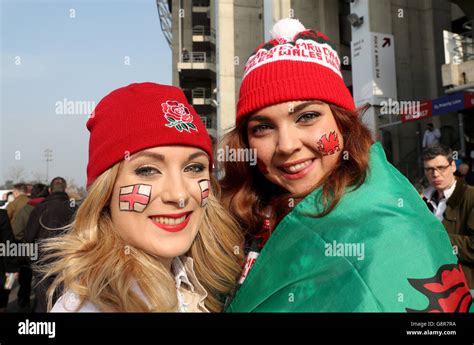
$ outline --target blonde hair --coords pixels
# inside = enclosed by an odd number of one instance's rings
[[[109,206],[114,184],[118,174],[120,162],[100,175],[92,185],[89,193],[78,210],[74,220],[63,235],[45,241],[42,245],[44,255],[37,269],[44,274],[43,279],[55,279],[48,290],[48,311],[52,308],[53,296],[59,292],[72,291],[80,298],[79,310],[87,301],[102,311],[123,311],[128,312],[161,311],[177,311],[177,294],[174,279],[169,270],[152,255],[126,244],[113,228]],[[213,312],[221,311],[223,307],[222,297],[228,294],[234,286],[241,269],[243,258],[243,237],[237,224],[217,200],[220,190],[216,180],[211,176],[211,190],[201,226],[197,235],[188,253],[193,259],[196,276],[208,293],[205,303],[206,308]],[[150,303],[151,307],[131,289],[135,281]]]

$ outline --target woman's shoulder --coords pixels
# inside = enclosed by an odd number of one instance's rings
[[[50,312],[100,312],[92,303],[86,302],[81,306],[81,300],[77,294],[71,291],[68,291],[60,297],[56,302]]]

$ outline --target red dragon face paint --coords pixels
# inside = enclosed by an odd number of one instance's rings
[[[137,184],[133,185],[125,186],[120,188],[119,199],[119,209],[122,211],[143,212],[150,200],[152,186],[144,184]]]
[[[340,147],[338,137],[334,130],[330,132],[329,137],[325,134],[319,139],[317,143],[319,151],[320,151],[323,156],[333,155],[334,154],[339,151],[340,151]]]
[[[266,166],[261,160],[257,158],[257,166],[261,172],[262,174],[267,175],[269,172]]]
[[[205,179],[201,180],[199,180],[198,183],[201,190],[201,207],[202,207],[206,206],[208,202],[209,188],[209,180]]]

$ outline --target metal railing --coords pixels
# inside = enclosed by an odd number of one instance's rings
[[[191,92],[193,100],[195,98],[210,98],[210,90],[205,88],[196,88],[191,90],[193,91]]]
[[[469,60],[474,60],[474,20],[469,20],[463,24],[463,28],[467,31],[457,36],[453,37],[453,40],[457,42],[457,46],[453,49],[456,53],[455,57],[458,62],[465,62]]]
[[[200,117],[206,128],[210,129],[214,128],[212,126],[212,118],[205,116],[200,116]]]
[[[192,6],[195,7],[209,7],[210,5],[210,1],[208,0],[193,0],[192,2]]]
[[[193,35],[197,35],[210,36],[215,37],[215,30],[209,27],[210,26],[199,25],[193,27],[192,32]]]
[[[205,62],[214,63],[214,57],[208,53],[204,52],[189,52],[185,51],[181,53],[180,60],[182,62]]]

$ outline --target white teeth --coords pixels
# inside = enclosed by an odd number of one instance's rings
[[[183,216],[179,218],[158,217],[151,217],[152,221],[167,225],[174,225],[179,224],[185,221],[186,217],[186,215]]]
[[[284,168],[284,170],[288,172],[293,173],[297,172],[303,169],[308,166],[311,162],[311,160],[308,160],[308,161],[291,166],[287,167]]]

